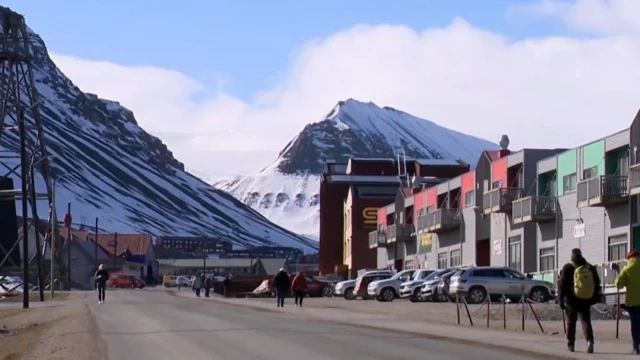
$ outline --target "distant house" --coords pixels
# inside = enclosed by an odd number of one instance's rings
[[[230,274],[234,275],[241,274],[250,274],[271,275],[276,273],[282,267],[286,265],[286,259],[264,259],[268,261],[263,263],[263,259],[206,259],[206,265],[204,259],[159,259],[160,275],[193,275],[206,269],[206,273],[215,274]]]
[[[94,243],[78,239],[77,237],[73,236],[71,242],[66,242],[60,250],[60,255],[64,264],[68,264],[68,247],[71,243],[71,279],[74,284],[83,286],[88,288],[92,288],[94,283],[94,275],[97,270],[97,265],[102,264],[108,267],[112,264],[111,257],[100,246],[96,247]],[[97,261],[95,256],[97,251]]]
[[[127,265],[127,272],[131,272],[143,278],[150,278],[155,276],[158,272],[158,264],[156,260],[151,234],[117,234],[98,234],[97,239],[97,244],[101,247],[111,256],[126,259]],[[95,234],[88,233],[85,240],[94,241]]]

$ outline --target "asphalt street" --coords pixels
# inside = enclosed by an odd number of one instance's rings
[[[274,302],[274,312],[224,304],[218,302],[174,296],[162,291],[128,290],[108,290],[105,305],[99,305],[96,301],[89,306],[97,321],[98,330],[107,342],[110,360],[157,360],[161,359],[218,360],[235,360],[258,359],[270,360],[295,359],[317,360],[340,359],[360,360],[381,359],[493,360],[507,357],[511,360],[529,360],[535,358],[524,355],[511,354],[501,350],[428,339],[424,337],[321,322],[278,312]]]

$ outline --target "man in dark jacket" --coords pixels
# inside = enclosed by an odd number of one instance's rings
[[[276,274],[272,280],[272,286],[276,291],[277,307],[284,307],[284,301],[286,294],[289,289],[290,285],[290,280],[289,276],[282,267],[277,274]]]
[[[102,264],[100,264],[97,271],[94,276],[98,293],[99,304],[104,304],[105,297],[106,293],[106,283],[109,277],[109,274]]]
[[[590,265],[582,255],[581,250],[576,248],[571,251],[571,262],[567,263],[562,269],[560,273],[560,278],[558,282],[558,298],[560,307],[564,311],[566,310],[568,320],[567,329],[568,350],[574,353],[575,347],[575,337],[577,321],[579,316],[585,337],[587,341],[587,353],[593,353],[594,342],[594,338],[591,320],[591,307],[598,302],[601,292],[601,283],[596,268]]]

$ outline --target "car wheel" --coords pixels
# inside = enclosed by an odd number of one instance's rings
[[[331,287],[327,286],[323,288],[322,292],[322,296],[325,297],[332,297],[333,293]]]
[[[549,298],[549,294],[546,288],[540,287],[535,287],[537,288],[533,288],[529,296],[530,299],[535,302],[542,303],[547,302]]]
[[[355,293],[354,295],[354,290],[353,288],[349,288],[344,291],[344,298],[347,300],[355,300],[356,298]]]
[[[468,293],[467,300],[469,303],[475,304],[479,304],[484,302],[486,298],[487,294],[485,289],[481,287],[472,287],[469,291]]]
[[[395,292],[390,288],[386,288],[384,289],[383,289],[380,295],[380,298],[383,300],[381,301],[389,302],[393,301],[395,298]]]
[[[425,301],[424,298],[422,298],[421,294],[420,289],[416,289],[410,297],[409,300],[412,302],[421,302]]]

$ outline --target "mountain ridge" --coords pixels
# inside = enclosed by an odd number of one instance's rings
[[[463,161],[469,164],[475,164],[482,151],[498,149],[498,145],[489,141],[445,128],[431,121],[419,118],[408,113],[388,106],[380,107],[372,102],[361,102],[351,98],[337,103],[328,114],[319,121],[308,124],[284,146],[276,160],[254,175],[237,177],[231,180],[214,181],[214,186],[228,192],[247,205],[255,209],[274,222],[295,232],[317,238],[319,234],[319,185],[323,166],[327,161],[347,162],[349,158],[396,158],[398,152],[402,150],[407,158]]]
[[[186,171],[184,166],[161,140],[143,130],[138,124],[132,111],[111,100],[103,99],[94,94],[82,92],[51,60],[45,43],[39,35],[28,29],[34,80],[38,94],[40,114],[44,127],[50,166],[50,178],[59,179],[56,188],[56,209],[59,215],[66,213],[67,203],[71,203],[73,219],[88,219],[99,218],[101,228],[121,232],[145,232],[155,236],[166,235],[182,236],[203,235],[231,240],[238,247],[269,245],[293,246],[309,251],[317,250],[317,243],[272,223],[259,213]],[[14,132],[4,132],[1,139],[0,149],[16,154],[18,147],[18,135]],[[40,201],[37,206],[39,217],[46,217],[49,205]],[[36,178],[36,190],[45,188],[44,180],[39,174]],[[17,189],[22,185],[18,176],[11,176]],[[4,162],[9,166],[16,166],[18,159]],[[33,118],[27,113],[27,124],[35,124]],[[21,214],[21,203],[16,203],[17,213]],[[26,93],[27,89],[21,89],[21,93]]]

